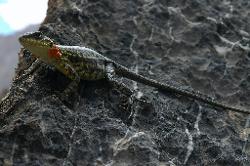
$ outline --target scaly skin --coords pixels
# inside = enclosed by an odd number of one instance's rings
[[[99,80],[105,78],[111,79],[113,74],[123,77],[142,83],[146,85],[154,87],[159,89],[168,91],[204,102],[209,104],[214,107],[220,107],[224,109],[228,109],[237,112],[246,113],[250,113],[249,111],[233,107],[220,103],[216,101],[212,98],[198,92],[191,92],[166,84],[160,83],[154,80],[135,73],[125,67],[102,55],[91,49],[83,47],[75,46],[67,46],[57,45],[49,38],[45,36],[40,32],[34,32],[23,35],[19,39],[20,43],[36,57],[42,61],[56,68],[66,76],[71,79],[78,82],[82,79],[85,80]]]

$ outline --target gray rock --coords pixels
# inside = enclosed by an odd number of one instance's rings
[[[126,102],[130,98],[113,87],[105,80],[93,82],[82,81],[77,94],[72,96],[71,100],[65,102],[60,100],[59,96],[70,82],[67,78],[44,63],[40,63],[39,67],[27,77],[19,77],[24,71],[19,70],[8,94],[0,105],[1,116],[0,125],[0,165],[116,165],[120,166],[141,165],[249,165],[249,130],[249,116],[220,109],[215,109],[203,103],[152,88],[124,79],[120,80],[132,88],[138,89],[146,102],[139,100],[132,103]],[[248,97],[250,93],[250,60],[249,45],[250,21],[249,12],[250,2],[244,0],[232,1],[225,1],[215,0],[211,1],[199,0],[188,1],[140,0],[99,0],[50,1],[47,17],[39,29],[59,44],[86,46],[94,49],[106,56],[132,69],[137,69],[139,73],[157,80],[190,90],[196,90],[214,97],[220,101],[232,105],[249,109],[250,105]],[[33,60],[28,53],[24,52],[24,58],[19,65],[19,69],[30,64]]]

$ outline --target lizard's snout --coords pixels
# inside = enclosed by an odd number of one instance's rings
[[[19,37],[19,41],[22,45],[25,41],[26,42],[31,39],[37,40],[41,40],[43,38],[43,34],[39,31],[35,31],[37,32],[30,32],[26,33],[23,35]]]
[[[23,40],[23,37],[21,35],[18,39],[21,44],[22,44]]]
[[[24,38],[23,37],[19,37],[18,39],[20,44],[23,46],[24,46]]]

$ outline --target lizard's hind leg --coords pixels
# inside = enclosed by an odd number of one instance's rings
[[[136,97],[138,96],[137,91],[133,90],[127,86],[127,85],[120,81],[115,73],[114,69],[112,64],[108,65],[106,70],[107,72],[107,77],[110,83],[111,83],[113,87],[118,89],[124,96],[125,97],[123,101],[122,99],[122,104],[120,105],[122,108],[122,110],[126,110],[126,111],[130,112],[128,116],[127,120],[131,122],[128,123],[133,123],[133,119],[137,113],[138,107],[139,109],[138,105],[143,106],[143,107],[149,104],[147,98],[144,96]]]
[[[134,102],[135,96],[136,93],[130,88],[125,84],[119,80],[114,71],[113,65],[112,64],[108,64],[106,68],[107,76],[107,78],[111,84],[114,88],[119,90],[123,95],[123,97],[125,97],[122,101],[121,107],[126,110],[128,110],[127,106],[128,107],[130,107],[133,102]]]
[[[131,95],[135,92],[131,89],[125,84],[118,80],[118,78],[115,73],[114,68],[112,64],[108,64],[106,68],[107,76],[108,80],[112,83],[113,86],[119,90],[124,94],[129,95]]]

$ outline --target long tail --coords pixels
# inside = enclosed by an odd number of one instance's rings
[[[234,107],[215,101],[213,98],[206,95],[202,94],[198,92],[192,92],[182,89],[175,87],[171,85],[158,82],[154,80],[135,73],[122,66],[118,65],[120,66],[116,66],[116,74],[122,77],[126,77],[127,78],[146,85],[170,92],[181,95],[201,101],[215,107],[220,107],[224,109],[228,109],[237,112],[250,114],[250,111]]]

